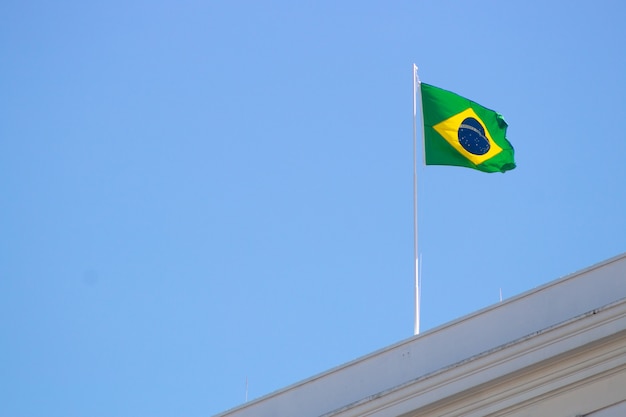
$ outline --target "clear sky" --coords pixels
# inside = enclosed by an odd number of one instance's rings
[[[423,332],[499,301],[500,289],[505,299],[626,251],[626,24],[625,1],[379,1],[31,1],[3,0],[0,9],[0,417],[209,416],[245,402],[258,397],[412,336],[413,328],[412,64],[418,64],[422,81],[457,92],[503,114],[509,124],[508,137],[515,148],[518,168],[504,174],[488,174],[466,168],[419,166],[419,245],[423,260],[422,326]]]

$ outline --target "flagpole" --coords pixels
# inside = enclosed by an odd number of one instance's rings
[[[414,298],[415,306],[414,329],[414,335],[419,334],[420,328],[420,273],[418,251],[418,226],[417,203],[417,103],[416,99],[417,95],[417,89],[419,86],[419,80],[417,74],[418,67],[413,63],[413,163],[413,196],[414,210],[413,214],[414,226],[414,269],[415,289]]]

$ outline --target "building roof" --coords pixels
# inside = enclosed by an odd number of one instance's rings
[[[602,389],[603,395],[597,395],[595,383],[621,387],[626,386],[626,253],[400,342],[240,406],[219,415],[223,417],[338,416],[386,416],[499,415],[522,416],[533,404],[561,415],[573,417],[578,414],[562,414],[571,411],[581,415],[626,401],[626,389]]]

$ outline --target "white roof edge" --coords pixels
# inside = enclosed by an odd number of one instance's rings
[[[499,309],[508,304],[516,302],[522,299],[530,297],[536,293],[540,292],[553,287],[558,286],[565,282],[575,279],[579,276],[593,271],[619,261],[623,259],[626,260],[626,252],[595,264],[578,271],[569,274],[516,295],[494,304],[488,306],[443,324],[427,331],[428,333],[442,330],[464,321],[471,320],[473,317],[481,315],[493,310]],[[422,335],[418,335],[397,343],[398,345],[409,342],[413,339]],[[605,304],[610,304],[614,301],[619,300],[618,298]],[[585,314],[587,310],[579,314]],[[603,307],[604,305],[596,307]]]
[[[417,378],[523,337],[616,301],[626,296],[626,252],[472,313],[330,369],[222,413],[217,416],[241,416],[288,415],[292,411],[299,410],[299,416],[318,416],[367,397],[404,384]],[[346,380],[359,380],[358,376],[376,371],[376,380],[368,380],[345,387]],[[571,293],[585,294],[585,299],[564,303],[562,299]],[[485,326],[494,331],[493,325],[498,328],[498,332],[490,331],[490,335],[481,334]],[[464,348],[458,346],[459,337],[466,341]],[[289,410],[292,402],[296,408]]]
[[[386,390],[329,412],[321,417],[338,416],[373,415],[371,409],[393,408],[398,402],[398,397],[405,399],[413,398],[412,407],[428,404],[458,394],[462,391],[479,384],[491,383],[541,361],[579,349],[593,342],[626,337],[626,297],[550,327],[536,334],[526,336],[453,364],[429,374],[420,376],[414,380]],[[429,397],[426,403],[415,398],[426,395]],[[368,413],[364,413],[364,409],[368,409]],[[413,389],[419,385],[419,390]]]

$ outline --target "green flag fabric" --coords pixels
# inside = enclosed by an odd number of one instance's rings
[[[426,165],[449,165],[467,167],[486,172],[504,172],[515,168],[514,155],[514,150],[506,137],[507,124],[501,115],[457,94],[420,82],[424,129],[424,141],[425,161]]]

